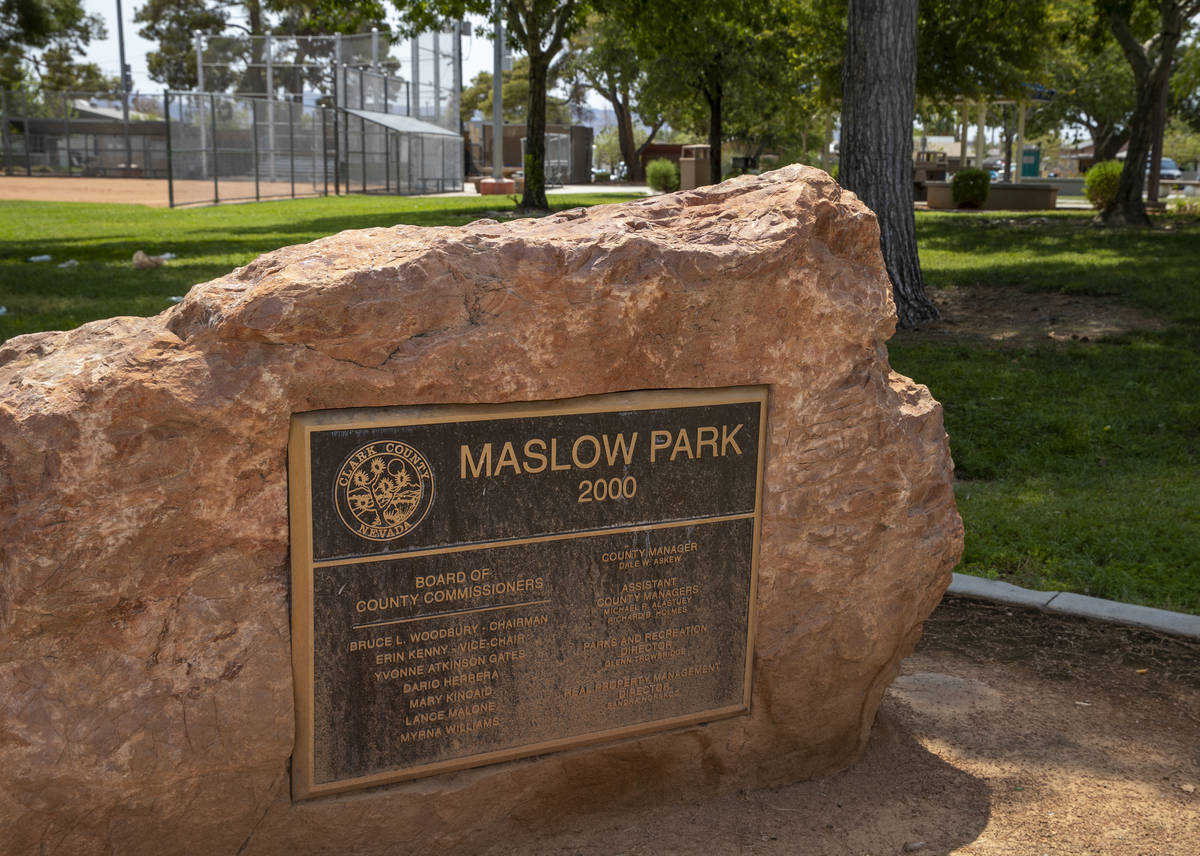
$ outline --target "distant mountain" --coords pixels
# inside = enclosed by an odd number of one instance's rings
[[[596,106],[588,103],[584,108],[580,117],[576,121],[583,125],[591,127],[597,133],[606,128],[616,126],[617,122],[616,113],[608,106]]]

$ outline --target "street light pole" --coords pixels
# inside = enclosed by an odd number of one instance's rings
[[[123,26],[123,16],[121,0],[116,0],[118,40],[120,69],[122,110],[124,131],[125,153],[126,151],[125,165],[127,170],[132,168],[132,154],[129,123],[129,105],[130,79],[129,70],[126,60]]]
[[[502,101],[502,71],[504,44],[503,46],[504,32],[502,17],[503,5],[501,0],[495,0],[494,11],[495,20],[494,27],[493,112],[492,132],[493,178],[498,181],[503,180],[503,124]]]

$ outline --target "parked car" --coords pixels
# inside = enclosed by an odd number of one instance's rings
[[[1181,180],[1183,174],[1173,159],[1167,157],[1163,157],[1160,162],[1160,178],[1164,180]]]
[[[1168,157],[1162,157],[1160,161],[1160,179],[1166,181],[1176,181],[1182,179],[1182,173],[1173,159]],[[1125,159],[1125,153],[1121,153],[1117,155],[1117,159],[1123,162]],[[1150,159],[1148,155],[1146,170],[1148,176],[1150,169]]]

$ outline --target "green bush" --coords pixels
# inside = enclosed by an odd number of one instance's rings
[[[1116,199],[1123,164],[1115,159],[1094,164],[1085,174],[1084,187],[1084,193],[1090,204],[1097,209],[1102,209],[1113,203]]]
[[[952,198],[956,207],[963,208],[977,209],[982,208],[990,193],[990,174],[982,169],[968,168],[955,173],[951,184]]]
[[[646,177],[648,185],[653,189],[660,192],[671,192],[677,190],[680,185],[680,176],[678,166],[667,158],[658,158],[648,163],[646,169]]]

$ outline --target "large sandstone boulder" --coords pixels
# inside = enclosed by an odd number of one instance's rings
[[[504,224],[483,220],[462,228],[384,228],[349,232],[271,253],[215,281],[194,287],[181,304],[154,318],[121,318],[10,340],[0,352],[0,853],[137,854],[416,853],[434,846],[469,846],[566,820],[582,808],[793,780],[847,766],[864,747],[880,699],[949,580],[962,545],[940,408],[923,387],[890,371],[885,344],[895,325],[874,215],[820,171],[795,167],[691,192]],[[325,408],[557,399],[623,390],[734,386],[767,383],[770,392],[751,713],[722,721],[341,796],[293,803],[288,782],[294,723],[289,629],[287,443],[291,414]]]

